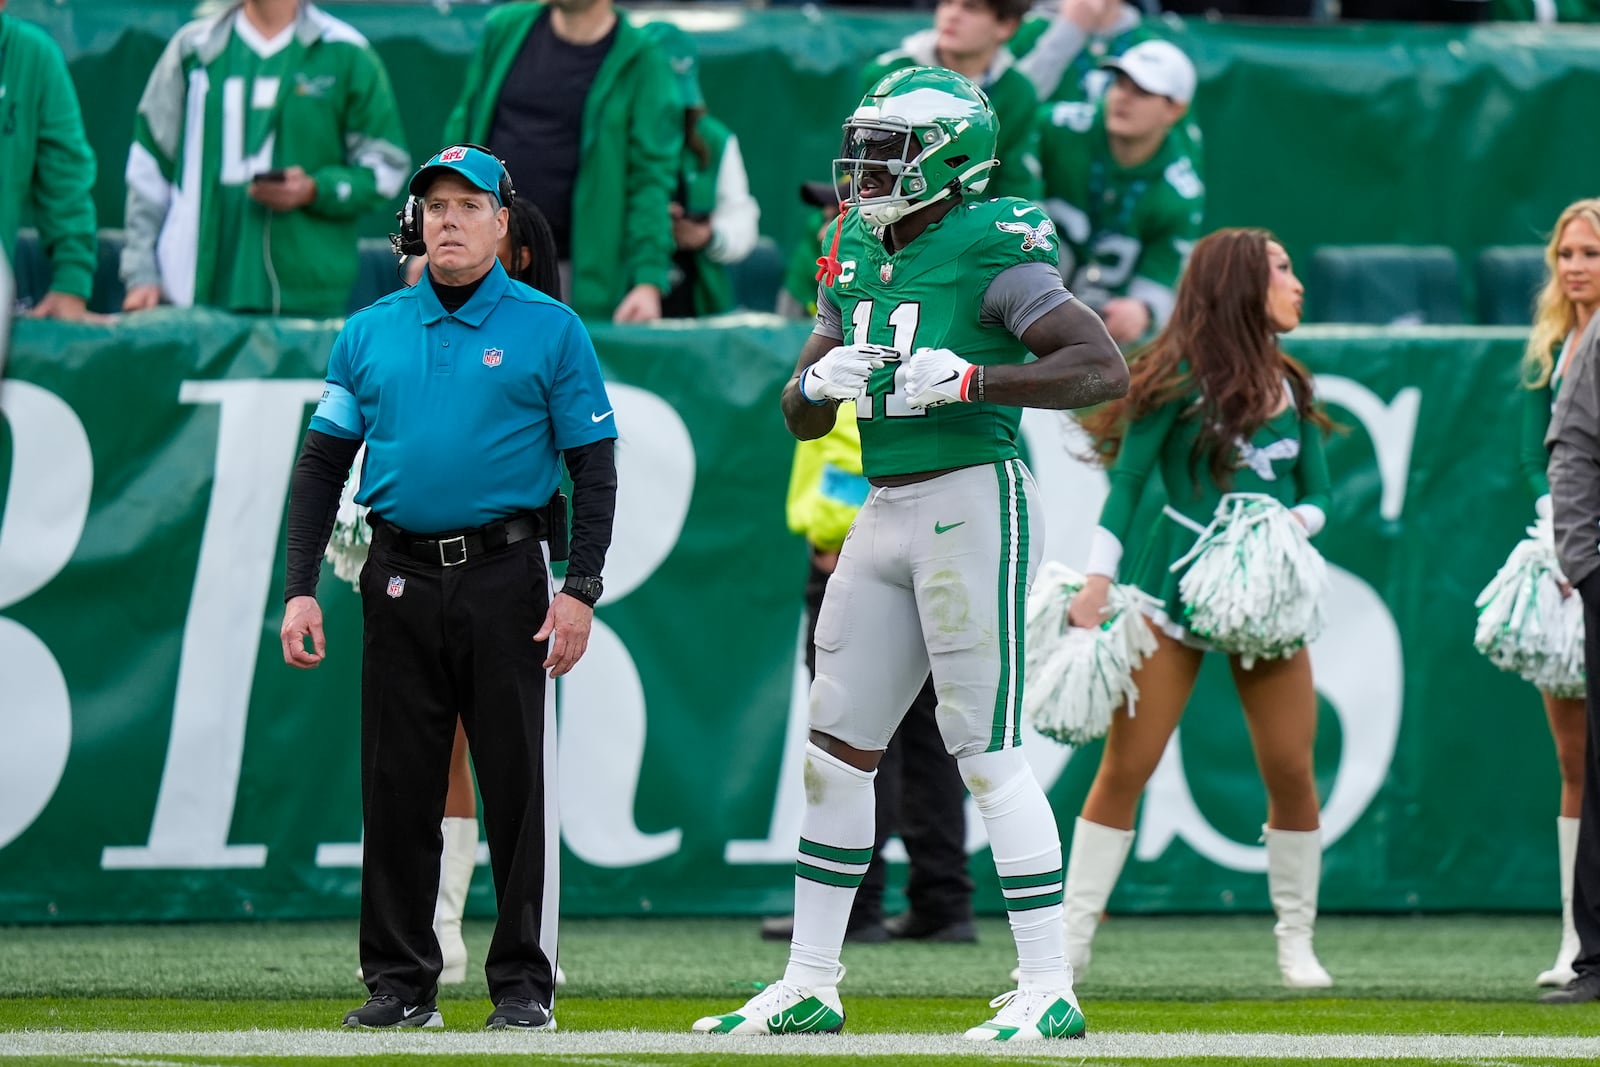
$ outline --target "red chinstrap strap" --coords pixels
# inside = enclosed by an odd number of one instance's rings
[[[843,272],[843,267],[837,256],[843,223],[850,206],[845,204],[836,220],[835,232],[832,239],[830,252],[815,261],[819,267],[814,279],[831,288]]]

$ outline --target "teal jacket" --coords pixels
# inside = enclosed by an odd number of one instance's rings
[[[572,209],[572,307],[584,317],[609,318],[626,293],[637,284],[655,285],[664,294],[668,289],[674,245],[669,207],[683,146],[683,124],[674,75],[667,59],[620,11],[616,41],[599,70],[586,102]],[[517,2],[496,9],[489,16],[460,98],[446,123],[442,143],[485,142],[504,81],[544,4]]]
[[[78,99],[61,50],[43,30],[10,16],[0,15],[0,166],[0,246],[9,258],[14,256],[16,236],[25,211],[30,212],[53,270],[50,290],[87,299],[91,292],[97,252],[96,215],[91,193],[96,174],[96,160],[86,140]]]

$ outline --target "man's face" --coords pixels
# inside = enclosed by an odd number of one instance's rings
[[[493,197],[457,174],[444,174],[434,180],[423,199],[423,236],[431,266],[448,275],[471,275],[480,268],[486,268],[497,252],[499,241],[507,229],[507,213]]]
[[[981,0],[939,0],[935,15],[936,47],[942,58],[951,59],[992,55],[1018,30],[1017,20],[1001,21],[990,7]]]
[[[1106,94],[1105,111],[1106,130],[1115,137],[1136,139],[1167,131],[1180,119],[1186,110],[1186,106],[1167,97],[1148,92],[1142,88],[1125,73],[1118,71]]]

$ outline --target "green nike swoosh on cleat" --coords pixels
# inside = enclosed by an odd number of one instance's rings
[[[1086,1021],[1081,1012],[1064,999],[1058,999],[1046,1014],[1036,1023],[1039,1030],[1046,1038],[1082,1036],[1086,1029]]]
[[[946,525],[936,522],[934,528],[935,535],[940,535],[944,533],[966,524],[965,520]]]
[[[811,997],[771,1017],[766,1023],[772,1033],[803,1033],[816,1032],[837,1033],[843,1028],[844,1018],[815,997]]]

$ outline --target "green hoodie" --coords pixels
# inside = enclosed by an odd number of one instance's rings
[[[96,173],[96,160],[86,140],[78,99],[62,52],[42,29],[0,14],[0,250],[14,257],[16,235],[25,210],[30,210],[52,267],[51,290],[88,299],[96,263],[96,215],[91,193]]]
[[[669,207],[683,146],[683,123],[673,71],[666,57],[619,10],[616,40],[598,71],[585,105],[572,211],[572,306],[581,316],[608,319],[629,289],[647,283],[665,293],[669,287],[673,241]],[[518,2],[495,9],[486,20],[483,38],[468,69],[468,79],[443,132],[442,143],[485,142],[506,76],[545,4]]]

